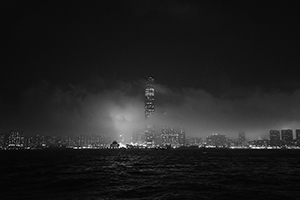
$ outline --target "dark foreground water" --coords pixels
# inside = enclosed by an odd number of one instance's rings
[[[199,150],[70,150],[34,150],[30,151],[0,151],[0,199],[113,199],[300,199],[300,150],[207,150],[206,154]]]

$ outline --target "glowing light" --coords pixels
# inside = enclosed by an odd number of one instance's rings
[[[126,148],[128,147],[124,144],[120,142],[119,144],[119,148]]]

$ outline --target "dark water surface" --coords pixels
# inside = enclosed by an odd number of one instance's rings
[[[200,150],[98,150],[33,150],[29,151],[0,151],[0,199],[106,199],[300,199],[300,150],[208,150],[206,155]]]

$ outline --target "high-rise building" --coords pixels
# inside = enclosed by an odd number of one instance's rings
[[[178,139],[179,138],[175,136],[173,130],[173,129],[167,127],[163,127],[161,135],[162,139],[162,145],[165,146],[175,144]]]
[[[246,146],[246,136],[244,132],[239,132],[238,135],[238,145],[241,146]]]
[[[273,146],[280,146],[281,142],[280,137],[280,131],[278,130],[271,130],[269,131],[270,135],[270,145]]]
[[[198,137],[186,137],[185,142],[187,146],[199,146],[203,144],[202,138]]]
[[[207,137],[206,140],[206,144],[210,146],[221,147],[222,147],[226,146],[226,137],[225,135],[217,134],[212,134],[212,135]]]
[[[180,146],[185,146],[186,144],[186,138],[185,131],[181,128],[176,131],[178,131],[179,139],[178,137],[178,142]]]
[[[0,134],[0,149],[4,149],[6,147],[5,142],[5,134]]]
[[[150,115],[154,113],[155,109],[154,100],[154,80],[152,77],[148,76],[147,78],[147,82],[145,86],[145,120],[147,120],[150,116]],[[155,131],[153,125],[149,124],[149,122],[146,122],[145,132],[146,140],[147,145],[150,146],[154,145],[155,137]]]
[[[296,142],[297,146],[300,146],[300,129],[296,129],[295,133],[296,131]]]
[[[154,100],[154,88],[153,83],[154,85],[154,80],[151,76],[147,77],[147,82],[145,88],[145,115],[146,119],[150,117],[150,115],[154,113],[155,109]]]
[[[161,136],[162,140],[162,144],[163,146],[167,146],[169,145],[173,147],[185,146],[185,131],[182,129],[181,128],[177,129],[165,127],[162,130]]]
[[[155,140],[155,131],[154,127],[150,126],[148,126],[145,131],[146,140],[146,144],[149,146],[152,146],[154,144]]]
[[[8,134],[7,143],[7,147],[10,148],[24,148],[25,140],[23,132],[19,131],[12,131]]]
[[[296,131],[296,141],[300,141],[300,129],[296,129],[295,133]]]
[[[281,134],[282,140],[283,141],[285,145],[291,145],[293,141],[293,133],[291,129],[287,129],[285,130],[281,130]]]

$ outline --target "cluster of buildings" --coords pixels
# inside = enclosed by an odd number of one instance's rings
[[[300,129],[296,129],[295,132],[295,139],[293,136],[293,130],[289,129],[284,129],[286,130],[280,130],[282,131],[276,130],[270,130],[270,145],[273,146],[300,146]]]
[[[276,148],[274,149],[283,148],[299,148],[300,146],[300,129],[296,129],[295,132],[295,139],[293,136],[293,130],[289,129],[284,129],[286,130],[270,130],[269,133],[269,139],[265,138],[264,139],[252,140],[246,140],[246,136],[244,132],[240,132],[237,139],[232,139],[228,138],[224,135],[220,134],[212,134],[211,136],[207,136],[206,141],[201,145],[204,145],[208,147],[212,147],[235,148],[269,148],[271,149]]]
[[[187,137],[183,128],[171,128],[165,127],[157,134],[154,129],[150,129],[148,131],[136,131],[133,135],[131,144],[133,144],[143,148],[164,147],[168,146],[173,148],[184,147],[193,147],[200,148],[198,147],[217,148],[273,148],[277,149],[280,148],[300,148],[300,129],[295,130],[295,139],[293,136],[293,130],[289,129],[285,130],[269,130],[270,137],[268,140],[267,138],[255,140],[247,140],[244,132],[238,133],[238,137],[233,139],[221,134],[213,134],[206,137],[204,141],[199,137]],[[34,149],[57,148],[89,149],[102,149],[111,148],[113,143],[109,138],[102,135],[82,135],[70,137],[71,136],[46,136],[38,134],[34,136],[30,136],[26,137],[22,131],[11,131],[8,133],[0,134],[0,150],[13,149]],[[120,136],[121,140],[117,143],[116,147],[123,147],[118,144],[125,144],[122,134]]]
[[[206,139],[206,141],[202,143],[203,146],[214,147],[221,147],[219,148],[228,147],[239,147],[243,148],[249,146],[249,144],[246,138],[246,134],[243,132],[239,132],[238,134],[238,138],[231,139],[231,138],[226,137],[226,135],[220,134],[212,134],[211,136],[207,136]]]
[[[143,145],[148,147],[167,146],[176,147],[185,146],[186,144],[186,137],[185,130],[182,128],[173,128],[166,127],[162,128],[161,132],[156,132],[154,128],[148,128],[144,131],[137,131],[133,134],[131,139],[133,144],[139,145]]]
[[[298,129],[295,130],[295,138],[294,135],[294,131],[290,129],[285,129],[283,130],[270,130],[269,133],[269,139],[263,139],[259,140],[249,141],[249,146],[251,147],[255,146],[253,147],[280,148],[299,148],[300,146],[300,130]]]
[[[296,138],[293,138],[293,132],[291,129],[281,130],[270,130],[270,139],[263,139],[247,141],[245,133],[243,132],[238,133],[238,138],[234,139],[227,138],[226,135],[220,134],[214,134],[207,136],[205,141],[197,137],[187,137],[184,128],[165,127],[160,131],[156,131],[153,124],[150,123],[149,119],[155,111],[154,98],[154,79],[151,77],[147,77],[145,87],[145,118],[146,126],[144,130],[135,131],[132,136],[130,146],[148,148],[159,147],[169,147],[176,148],[184,146],[191,147],[202,147],[200,146],[219,148],[273,148],[296,147],[300,147],[300,129],[295,130]],[[23,132],[19,131],[13,131],[4,134],[0,134],[0,149],[30,149],[53,148],[112,148],[120,148],[124,143],[124,135],[120,135],[119,142],[114,141],[113,144],[109,138],[102,135],[84,135],[72,137],[50,136],[37,135],[29,137],[25,137]]]
[[[38,134],[34,136],[27,136],[29,137],[24,136],[24,132],[20,131],[11,131],[8,133],[0,134],[0,149],[33,149],[56,148],[109,148],[111,141],[108,137],[104,137],[103,135],[83,135],[71,137],[67,136],[46,136]]]
[[[189,137],[185,135],[185,131],[181,128],[176,129],[172,128],[163,128],[161,132],[157,133],[153,130],[152,131],[151,137],[147,137],[146,132],[141,131],[134,134],[132,138],[132,142],[136,144],[144,145],[149,144],[156,146],[169,146],[175,148],[184,146],[187,147],[191,147],[224,148],[268,148],[272,149],[285,148],[300,148],[300,129],[295,130],[296,137],[294,138],[293,130],[289,129],[285,130],[270,130],[270,138],[259,139],[255,140],[247,140],[245,132],[239,132],[236,138],[230,138],[223,134],[213,134],[207,137],[203,140],[199,137]],[[151,141],[151,143],[148,142]]]

